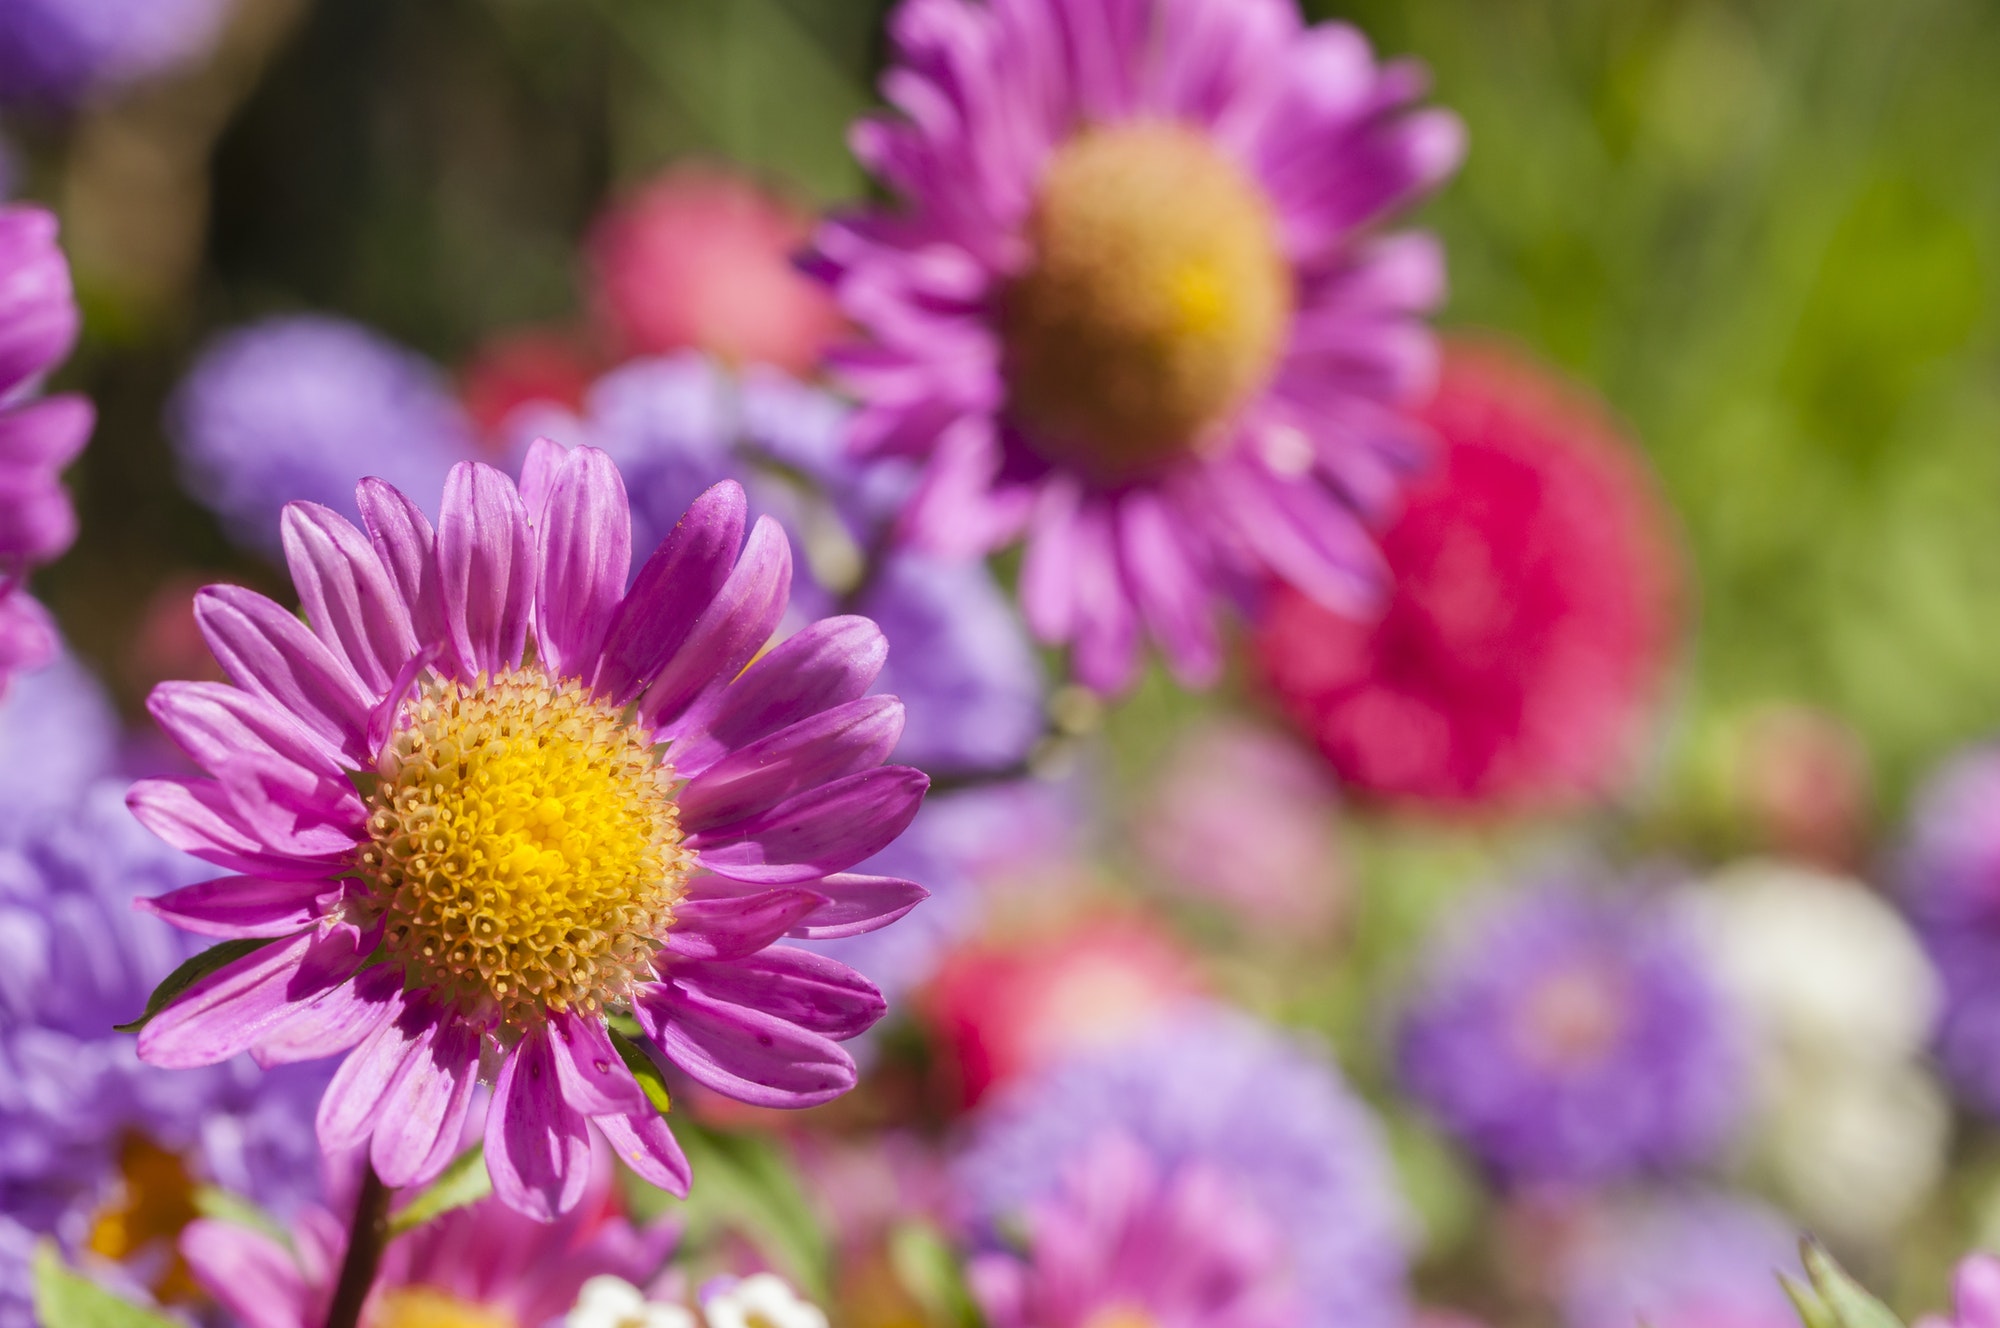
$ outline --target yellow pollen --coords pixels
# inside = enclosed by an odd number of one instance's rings
[[[382,1293],[367,1321],[367,1328],[519,1328],[512,1313],[499,1306],[469,1304],[434,1288],[419,1286],[405,1286]]]
[[[87,1243],[92,1252],[119,1263],[155,1246],[173,1251],[182,1229],[199,1215],[194,1200],[196,1185],[181,1157],[138,1135],[127,1135],[120,1144],[118,1189],[93,1223]],[[150,1288],[163,1303],[188,1303],[198,1298],[201,1291],[176,1250],[164,1265]]]
[[[1058,151],[1046,168],[1028,230],[1034,259],[1003,295],[1002,325],[1010,414],[1030,442],[1051,460],[1108,483],[1131,478],[1200,446],[1268,382],[1290,327],[1295,292],[1269,203],[1259,186],[1197,130],[1169,123],[1141,122],[1084,131]]]
[[[472,684],[432,679],[406,703],[369,795],[369,838],[357,863],[386,917],[385,948],[413,987],[433,987],[469,1013],[496,1012],[507,1025],[523,1026],[552,1011],[596,1012],[619,999],[649,967],[670,924],[690,866],[673,797],[674,772],[626,718],[574,682],[549,680],[531,666]]]

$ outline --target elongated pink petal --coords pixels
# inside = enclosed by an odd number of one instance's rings
[[[486,1158],[496,1193],[508,1207],[542,1221],[552,1221],[575,1206],[585,1190],[590,1170],[590,1145],[584,1116],[568,1105],[562,1094],[548,1032],[545,1028],[531,1031],[506,1060],[495,1086],[485,1126]]]
[[[707,828],[687,839],[702,866],[733,879],[771,884],[801,884],[846,869],[882,850],[913,821],[929,783],[928,775],[907,766],[885,766],[852,775],[809,790],[764,813],[733,825]]]
[[[563,1097],[573,1108],[587,1116],[616,1115],[648,1109],[648,1102],[632,1074],[612,1044],[602,1020],[567,1013],[550,1019],[552,1058]]]
[[[250,1049],[254,1060],[264,1067],[325,1058],[352,1048],[380,1027],[385,1020],[402,1008],[402,973],[391,964],[362,969],[352,980],[333,988],[297,1009]]]
[[[316,503],[294,502],[286,506],[280,527],[287,563],[310,626],[372,693],[381,693],[418,646],[409,612],[369,538],[339,514]]]
[[[134,899],[134,906],[195,934],[224,938],[276,937],[298,933],[315,921],[342,887],[331,880],[272,880],[249,876],[228,876],[194,884],[154,898]]]
[[[301,1007],[351,977],[374,944],[378,936],[346,925],[315,928],[266,945],[202,978],[146,1024],[137,1037],[140,1059],[168,1068],[186,1068],[217,1063],[246,1050]]]
[[[750,954],[773,943],[827,902],[824,896],[800,889],[774,889],[743,897],[684,900],[675,910],[674,925],[666,939],[666,951],[680,959],[728,959]]]
[[[356,500],[372,543],[405,608],[419,645],[446,642],[434,531],[427,517],[415,503],[383,480],[371,477],[362,480],[356,487]]]
[[[365,738],[368,711],[372,702],[353,673],[303,623],[269,599],[239,586],[206,587],[195,598],[196,619],[224,673],[241,688],[267,699],[323,739],[355,765],[366,759]]]
[[[150,779],[137,781],[127,795],[127,805],[139,821],[168,844],[230,871],[276,879],[327,879],[340,873],[346,865],[343,855],[301,858],[272,851],[244,824],[221,787],[211,780]]]
[[[241,1224],[213,1219],[197,1219],[182,1232],[178,1249],[194,1276],[243,1328],[309,1328],[314,1307],[302,1274],[290,1251],[275,1238]]]
[[[904,727],[904,707],[895,697],[864,697],[816,714],[728,755],[693,778],[678,798],[683,827],[690,831],[747,818],[805,790],[880,765],[894,749]]]
[[[694,624],[727,581],[746,524],[747,500],[741,486],[729,480],[704,491],[648,558],[631,589],[617,609],[607,633],[595,677],[596,690],[615,706],[635,700],[680,646]]]
[[[641,988],[634,1005],[642,1024],[666,1058],[707,1088],[755,1106],[804,1107],[824,1103],[851,1089],[857,1079],[853,1061],[837,1043],[759,1010],[730,1004],[667,982]]]
[[[864,696],[887,660],[888,646],[878,626],[864,617],[844,616],[818,621],[792,635],[750,666],[728,686],[696,703],[677,726],[678,736],[670,756],[678,772],[691,776],[706,770],[727,753],[760,740],[805,717]]]
[[[345,1057],[321,1098],[315,1125],[321,1148],[330,1152],[354,1147],[368,1140],[384,1103],[408,1061],[439,1018],[434,1007],[407,992],[391,998],[389,1015]]]
[[[667,1122],[649,1104],[642,1110],[627,1114],[597,1117],[592,1119],[622,1161],[640,1178],[677,1197],[686,1198],[691,1184],[691,1169]]]
[[[532,526],[539,527],[544,519],[544,512],[557,476],[570,450],[546,437],[537,437],[531,441],[522,460],[517,487]]]
[[[801,939],[836,939],[873,932],[901,918],[930,895],[927,889],[911,881],[888,877],[841,873],[811,883],[811,890],[828,900],[788,934]]]
[[[462,676],[492,675],[521,661],[533,615],[534,560],[526,510],[512,482],[502,473],[479,462],[462,462],[455,465],[447,481],[437,534],[437,559],[446,633],[458,655]]]
[[[788,946],[775,946],[733,960],[677,962],[672,968],[675,982],[723,1003],[752,1007],[813,1033],[839,1041],[856,1036],[876,1023],[888,1008],[880,991],[861,974],[825,955]]]
[[[147,708],[165,733],[200,767],[213,771],[223,769],[234,756],[247,749],[263,751],[309,769],[335,777],[345,778],[335,747],[269,699],[221,682],[168,681],[155,687],[147,700]]]
[[[457,1151],[477,1080],[482,1041],[479,1028],[451,1012],[438,1011],[406,1059],[401,1074],[384,1095],[370,1147],[371,1162],[383,1182],[392,1187],[428,1185],[448,1165]]]
[[[605,452],[584,446],[568,454],[557,471],[536,528],[538,578],[537,601],[538,647],[551,672],[559,676],[590,676],[625,587],[631,564],[631,522],[625,487],[617,469]]]
[[[790,539],[776,521],[767,516],[757,519],[734,571],[643,694],[639,712],[641,722],[672,736],[675,721],[706,692],[718,691],[734,680],[773,636],[788,604],[792,571]]]

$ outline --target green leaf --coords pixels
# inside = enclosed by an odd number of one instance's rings
[[[224,941],[186,960],[162,981],[150,995],[143,1014],[131,1022],[114,1026],[114,1032],[136,1033],[183,993],[200,980],[233,962],[271,943],[274,938],[247,938]]]
[[[201,1186],[196,1189],[193,1198],[195,1208],[202,1216],[260,1232],[289,1245],[289,1233],[275,1217],[246,1198],[214,1186]]]
[[[1819,1244],[1809,1240],[1802,1244],[1801,1255],[1818,1300],[1824,1307],[1832,1323],[1840,1328],[1905,1328],[1901,1320],[1851,1278]]]
[[[958,1328],[981,1328],[984,1318],[965,1280],[963,1269],[950,1244],[935,1229],[924,1223],[903,1223],[890,1234],[889,1259],[899,1281],[924,1313],[926,1322],[954,1325]]]
[[[491,1176],[484,1163],[482,1144],[474,1144],[455,1158],[435,1181],[398,1210],[390,1220],[389,1229],[392,1236],[412,1230],[445,1213],[477,1202],[491,1193]]]
[[[637,1042],[634,1038],[616,1026],[607,1025],[611,1041],[648,1100],[661,1115],[667,1115],[671,1107],[670,1094],[663,1075],[657,1064]]]
[[[1830,1310],[1809,1287],[1801,1284],[1786,1274],[1780,1273],[1778,1279],[1806,1328],[1839,1328],[1838,1322],[1834,1319]]]
[[[647,1220],[672,1210],[685,1217],[691,1249],[712,1246],[722,1235],[733,1234],[747,1238],[809,1298],[823,1303],[827,1298],[830,1254],[824,1234],[782,1148],[767,1137],[749,1134],[734,1134],[702,1127],[685,1118],[677,1120],[673,1130],[687,1157],[694,1177],[689,1199],[681,1202],[625,1172],[628,1199],[635,1215]]]
[[[150,1309],[128,1301],[96,1285],[64,1265],[53,1243],[41,1242],[33,1259],[34,1302],[37,1320],[54,1328],[181,1328],[176,1322]]]

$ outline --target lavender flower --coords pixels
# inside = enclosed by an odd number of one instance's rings
[[[353,496],[356,481],[372,475],[408,492],[437,492],[453,464],[474,456],[473,429],[436,367],[367,328],[339,319],[309,315],[276,317],[224,333],[207,345],[169,403],[167,422],[188,491],[222,519],[235,539],[269,554],[280,551],[280,511],[290,500],[311,501],[358,518]]]
[[[1731,1011],[1697,947],[1668,901],[1632,883],[1596,892],[1559,880],[1479,906],[1434,939],[1396,1034],[1396,1060],[1404,1087],[1504,1181],[1588,1184],[1699,1163],[1725,1142],[1746,1106],[1748,1064]]]
[[[1222,1010],[1194,1006],[1126,1044],[1084,1054],[1015,1089],[983,1116],[953,1171],[959,1206],[975,1231],[991,1231],[1062,1194],[1066,1178],[1108,1134],[1121,1135],[1141,1150],[1164,1178],[1194,1166],[1224,1179],[1258,1220],[1283,1235],[1282,1278],[1294,1297],[1301,1328],[1383,1328],[1403,1322],[1407,1251],[1403,1214],[1378,1127],[1322,1055],[1243,1016]]]
[[[230,0],[10,0],[0,11],[0,100],[63,106],[126,83],[159,74],[201,56],[211,48],[229,12]]]
[[[1798,1233],[1782,1217],[1750,1201],[1720,1193],[1694,1192],[1660,1195],[1621,1204],[1598,1215],[1570,1256],[1562,1307],[1565,1328],[1630,1328],[1637,1322],[1652,1328],[1797,1328],[1797,1317],[1779,1284],[1780,1272],[1798,1276]]]
[[[1971,1103],[1990,1116],[2000,1116],[2000,746],[1967,751],[1933,776],[1915,798],[1901,869],[1905,904],[1943,983],[1944,1011],[1937,1035],[1938,1055],[1947,1073]]]

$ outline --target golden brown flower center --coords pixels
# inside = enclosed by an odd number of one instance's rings
[[[1058,151],[1047,166],[1029,228],[1032,264],[1004,293],[1002,323],[1010,414],[1039,451],[1100,481],[1130,479],[1198,446],[1269,381],[1289,327],[1294,291],[1270,207],[1261,189],[1200,132],[1175,124],[1143,122],[1083,131]]]
[[[468,1011],[494,1011],[514,1025],[567,1009],[592,1013],[621,998],[656,956],[690,867],[671,790],[675,776],[641,731],[582,687],[524,667],[471,685],[434,678],[410,699],[380,760],[359,867],[386,915],[385,950],[405,968],[411,987],[433,987]]]
[[[511,1313],[499,1306],[470,1304],[431,1287],[406,1286],[382,1293],[368,1321],[368,1328],[517,1328],[517,1321]]]
[[[92,1224],[87,1243],[92,1252],[114,1262],[121,1262],[156,1247],[173,1250],[182,1230],[199,1215],[195,1202],[196,1183],[181,1156],[133,1133],[121,1140],[117,1187]],[[163,1264],[150,1288],[163,1303],[187,1303],[199,1297],[199,1288],[177,1251]]]

